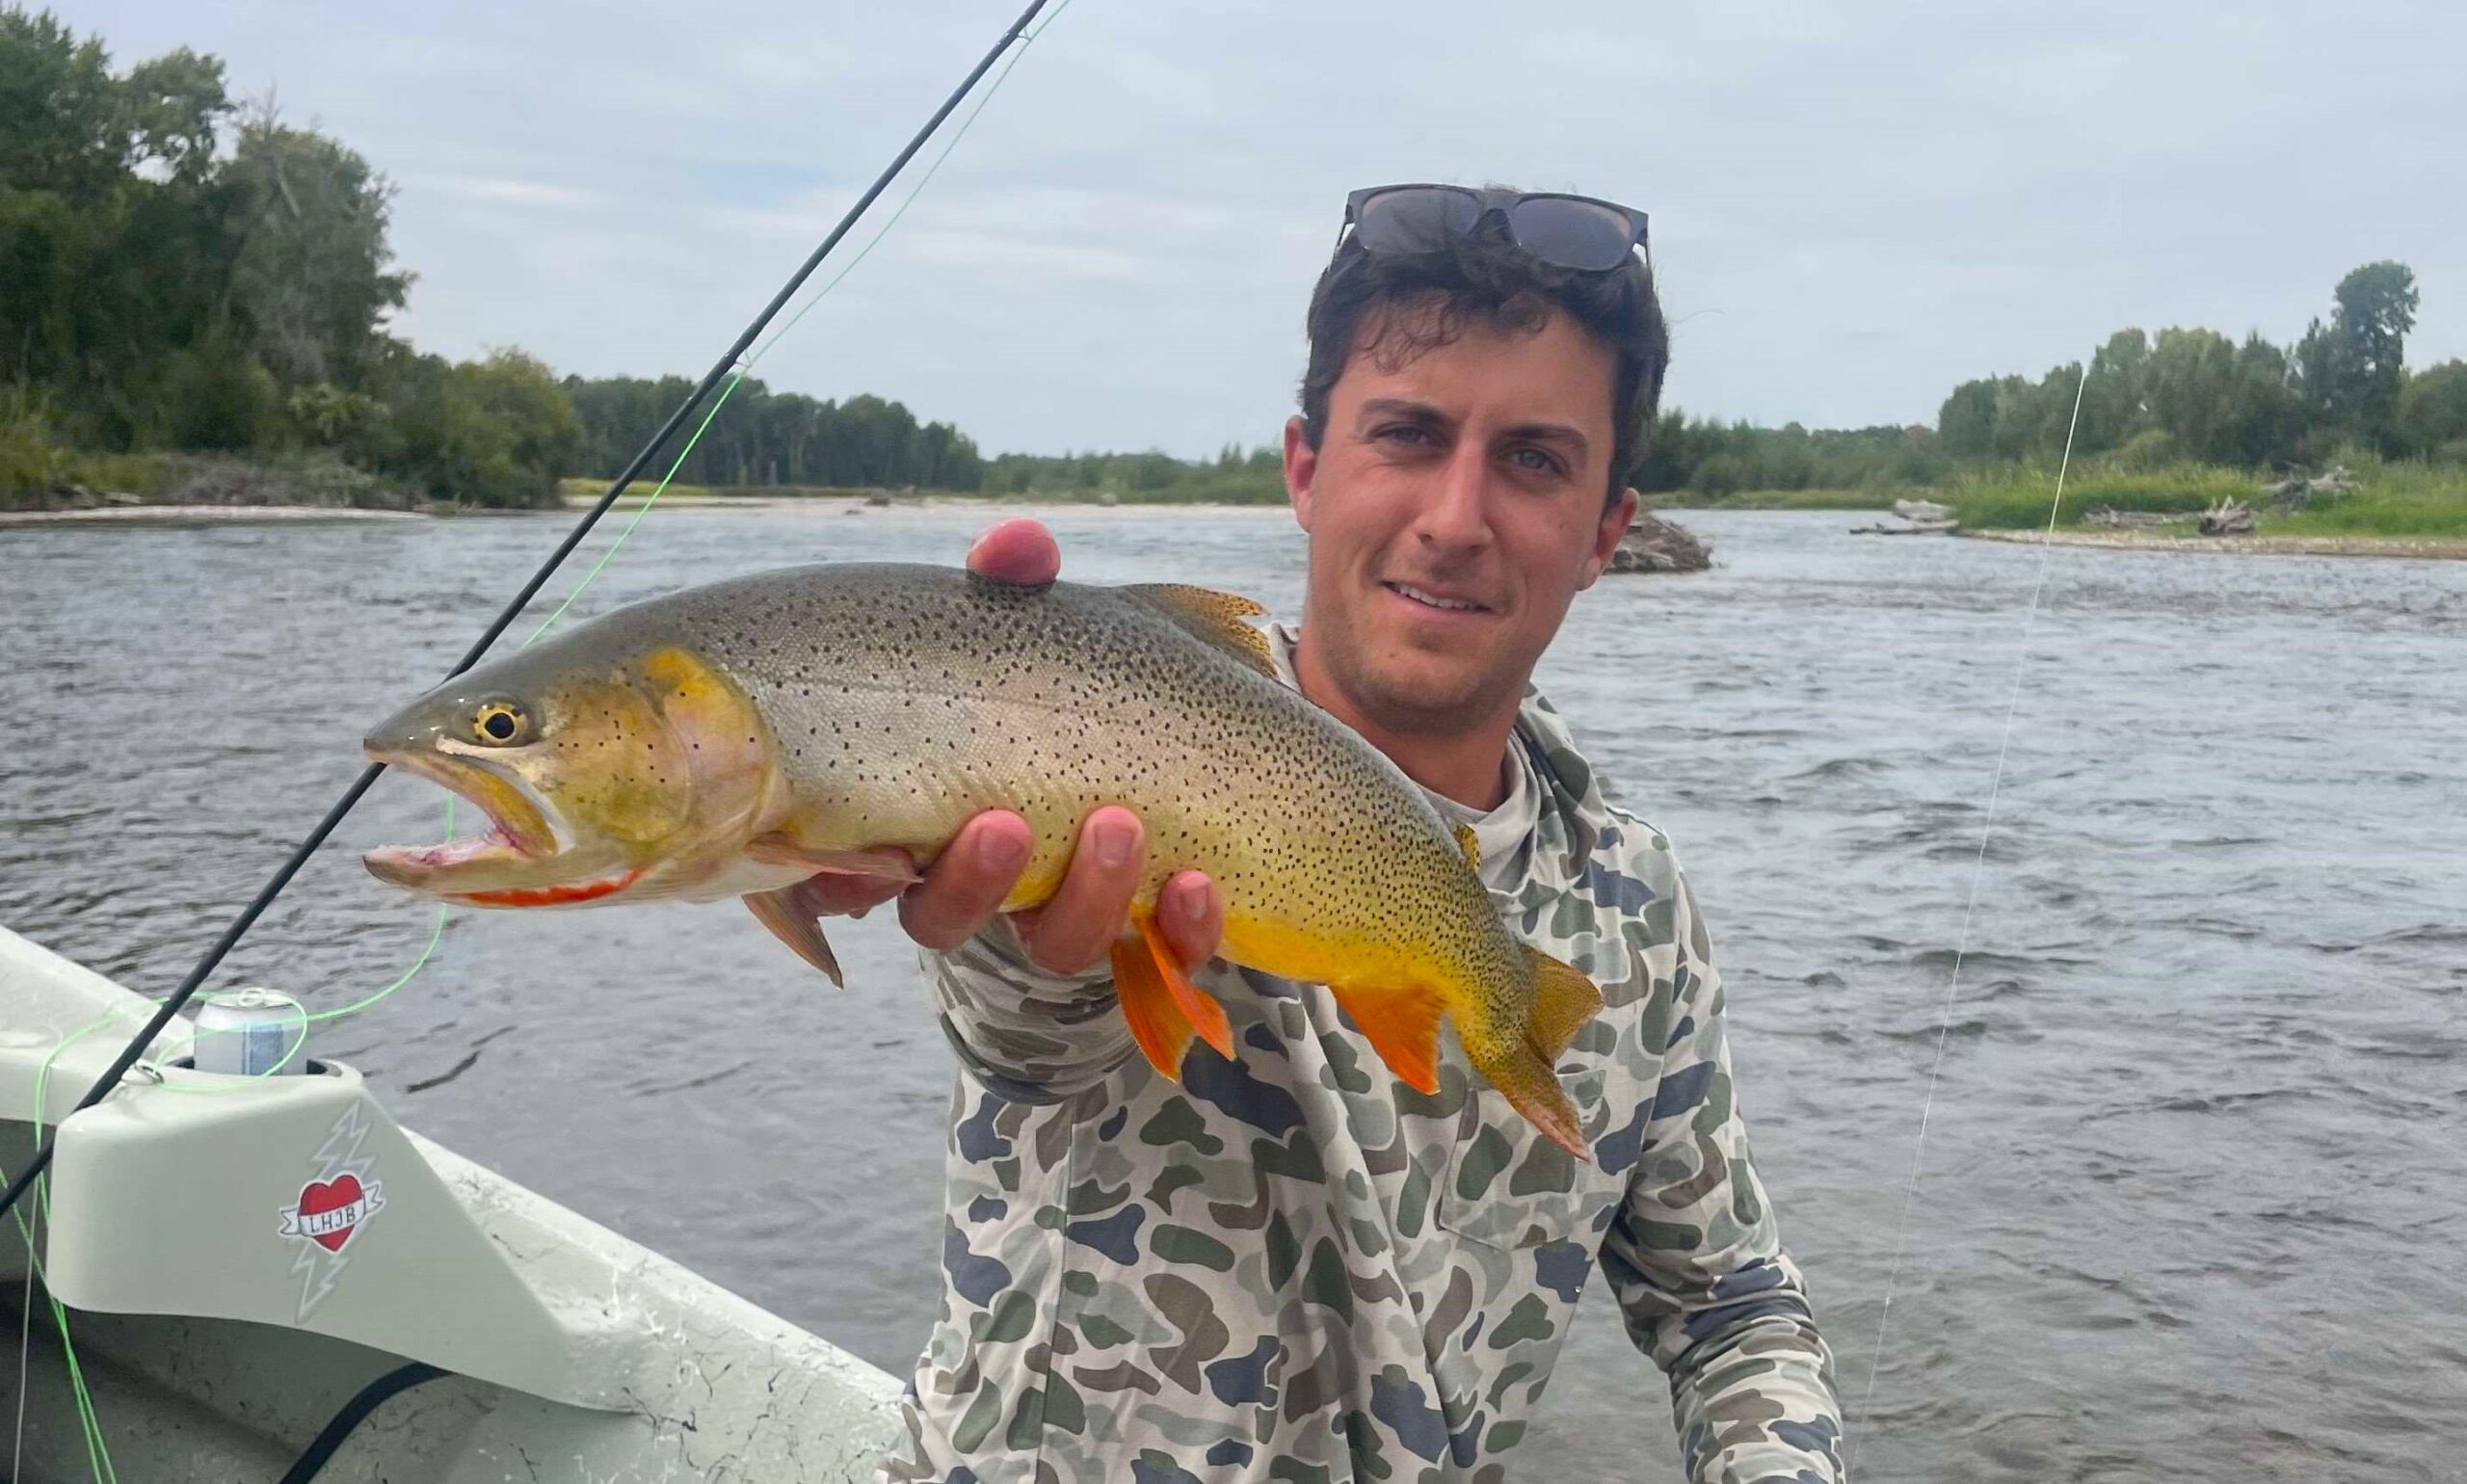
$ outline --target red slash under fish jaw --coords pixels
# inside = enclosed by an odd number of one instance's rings
[[[645,875],[644,868],[633,868],[603,880],[540,888],[517,888],[454,894],[450,899],[470,905],[504,908],[549,907],[583,905],[616,893],[634,884]]]

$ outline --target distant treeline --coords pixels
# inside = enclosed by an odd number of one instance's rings
[[[709,486],[906,487],[965,491],[980,489],[987,467],[972,439],[946,422],[920,422],[899,402],[862,394],[841,402],[770,391],[759,380],[747,379],[734,388],[676,473],[680,482]],[[695,384],[684,377],[592,379],[569,376],[562,384],[581,422],[580,447],[572,473],[612,478],[683,401]],[[673,453],[658,465],[665,473]]]
[[[1213,460],[1183,460],[1162,452],[982,456],[973,440],[946,422],[919,422],[905,405],[865,394],[839,402],[773,391],[751,378],[737,386],[676,471],[679,482],[705,487],[904,488],[1033,497],[1112,497],[1136,501],[1228,503],[1275,502],[1285,497],[1277,450],[1226,448]],[[584,428],[577,473],[611,478],[691,391],[692,382],[674,376],[655,380],[622,378],[564,380]]]
[[[2290,350],[2252,332],[2241,343],[2208,328],[2122,329],[2094,355],[2085,385],[2080,361],[2054,368],[2036,381],[2016,375],[1964,382],[1942,403],[1935,429],[1919,425],[1834,431],[1696,422],[1676,411],[1662,416],[1636,480],[1640,489],[1718,495],[1744,490],[1933,486],[2024,463],[2055,463],[2065,447],[2078,388],[2082,395],[2074,456],[2128,469],[2194,463],[2253,470],[2323,463],[2348,447],[2374,456],[2467,464],[2467,362],[2453,359],[2415,373],[2403,367],[2404,337],[2412,330],[2420,295],[2407,266],[2386,260],[2356,268],[2337,284],[2330,319],[2315,321]]]
[[[2412,272],[2401,262],[2381,261],[2356,268],[2337,283],[2330,319],[2314,321],[2293,347],[2280,348],[2254,331],[2240,343],[2211,329],[2119,330],[2093,357],[2085,385],[2080,361],[2054,368],[2036,382],[2016,375],[1964,383],[1942,404],[1937,424],[1942,449],[1956,460],[1980,461],[2053,460],[2063,449],[2078,389],[2082,408],[2074,444],[2077,457],[2117,452],[2150,464],[2180,459],[2251,468],[2320,461],[2345,445],[2383,457],[2467,462],[2467,363],[2454,359],[2412,374],[2402,365],[2404,339],[2414,323],[2420,298]]]

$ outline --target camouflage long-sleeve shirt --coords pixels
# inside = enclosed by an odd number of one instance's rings
[[[1525,940],[1589,973],[1606,1001],[1558,1064],[1595,1154],[1581,1167],[1541,1137],[1445,1043],[1439,1093],[1425,1098],[1393,1079],[1325,990],[1215,963],[1194,977],[1226,1005],[1239,1060],[1195,1046],[1177,1087],[1136,1053],[1105,980],[1037,972],[996,932],[927,964],[946,1030],[963,1062],[949,1146],[943,1303],[904,1408],[909,1435],[880,1474],[895,1484],[1200,1484],[1500,1479],[1544,1389],[1588,1271],[1599,1260],[1636,1343],[1667,1373],[1689,1478],[1698,1481],[1837,1481],[1843,1474],[1830,1360],[1754,1170],[1733,1089],[1710,944],[1665,837],[1605,802],[1556,712],[1536,695],[1522,708],[1509,765],[1525,768],[1530,828],[1505,851],[1485,840],[1482,873],[1503,916]]]

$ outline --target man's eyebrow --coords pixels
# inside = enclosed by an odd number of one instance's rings
[[[1567,445],[1579,460],[1589,448],[1589,440],[1583,430],[1572,425],[1544,422],[1518,425],[1505,430],[1503,437],[1510,439]]]
[[[1401,416],[1419,423],[1443,426],[1449,420],[1436,406],[1416,400],[1397,398],[1367,399],[1361,405],[1357,419],[1357,425],[1383,417]]]

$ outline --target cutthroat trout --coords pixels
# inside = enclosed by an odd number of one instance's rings
[[[1223,957],[1284,977],[1327,985],[1394,1074],[1421,1092],[1436,1092],[1439,1020],[1451,1015],[1469,1061],[1542,1131],[1581,1159],[1587,1151],[1552,1065],[1602,998],[1582,973],[1520,942],[1499,920],[1476,873],[1471,832],[1451,830],[1404,773],[1359,735],[1276,680],[1249,599],[1188,586],[1015,586],[928,565],[827,565],[782,570],[699,587],[625,607],[450,680],[370,733],[368,755],[438,782],[488,812],[487,835],[429,848],[385,847],[365,857],[381,880],[452,902],[515,909],[742,896],[762,923],[837,983],[840,971],[816,922],[791,905],[788,887],[823,871],[913,881],[972,814],[998,807],[1025,816],[1036,844],[1005,910],[1040,905],[1056,890],[1084,816],[1106,803],[1130,807],[1147,825],[1149,875],[1112,961],[1123,1010],[1146,1057],[1174,1078],[1193,1038],[1234,1054],[1224,1009],[1189,982],[1152,921],[1157,887],[1186,867],[1210,876],[1225,905]]]

